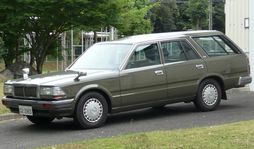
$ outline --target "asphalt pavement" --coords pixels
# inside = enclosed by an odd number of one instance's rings
[[[125,134],[141,132],[170,130],[182,128],[189,128],[222,124],[235,122],[249,120],[254,120],[254,92],[247,92],[231,91],[229,95],[229,101],[222,101],[220,106],[216,111],[208,112],[198,112],[195,108],[192,103],[182,103],[169,105],[162,109],[154,109],[150,108],[117,114],[110,116],[104,126],[96,129],[80,130],[76,128],[71,119],[55,120],[51,125],[45,126],[38,126],[31,124],[27,119],[22,119],[3,121],[0,122],[0,149],[15,149],[32,148],[57,144],[68,143],[74,141],[115,136]]]

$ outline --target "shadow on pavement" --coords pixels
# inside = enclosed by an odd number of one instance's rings
[[[158,121],[161,119],[166,118],[170,118],[172,119],[177,118],[181,118],[181,115],[185,117],[189,115],[197,114],[201,115],[208,114],[206,113],[208,112],[200,112],[195,108],[193,104],[185,104],[179,103],[181,104],[177,104],[169,105],[160,109],[148,108],[137,110],[126,112],[110,115],[107,120],[105,124],[105,125],[100,128],[96,128],[98,129],[102,129],[105,127],[111,127],[114,125],[119,125],[125,123],[130,123],[139,121],[152,120]],[[54,120],[52,124],[46,125],[35,125],[31,123],[25,127],[23,126],[17,128],[15,129],[19,129],[22,131],[33,131],[45,133],[45,131],[49,132],[66,131],[80,131],[81,129],[76,126],[71,118],[65,118],[61,120]],[[228,104],[230,105],[221,104],[219,108],[215,111],[210,112],[207,113],[218,113],[228,110],[235,110],[243,107],[236,105]],[[96,130],[94,129],[89,129],[92,130]],[[24,119],[27,121],[29,120]]]

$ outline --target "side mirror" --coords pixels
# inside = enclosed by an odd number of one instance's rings
[[[88,75],[87,74],[86,72],[78,72],[78,76],[73,80],[75,81],[79,81],[79,77],[84,76]]]

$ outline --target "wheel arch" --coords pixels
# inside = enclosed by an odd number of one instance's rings
[[[89,85],[84,87],[81,89],[80,90],[75,97],[75,110],[76,108],[78,103],[82,96],[86,94],[87,93],[92,92],[96,92],[100,94],[105,98],[108,105],[108,111],[110,114],[112,110],[111,93],[101,86],[100,86],[96,84],[92,84],[94,85]]]
[[[227,100],[227,97],[225,89],[225,85],[223,79],[223,77],[219,75],[209,75],[211,76],[207,76],[203,78],[199,81],[199,86],[200,84],[200,83],[207,79],[212,79],[218,82],[221,88],[222,94],[222,99]]]

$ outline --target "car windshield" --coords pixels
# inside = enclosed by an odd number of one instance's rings
[[[91,47],[80,57],[77,60],[69,69],[72,70],[93,69],[118,69],[123,61],[129,50],[131,49],[132,45],[130,44],[118,44],[106,43],[104,44],[96,44]]]

